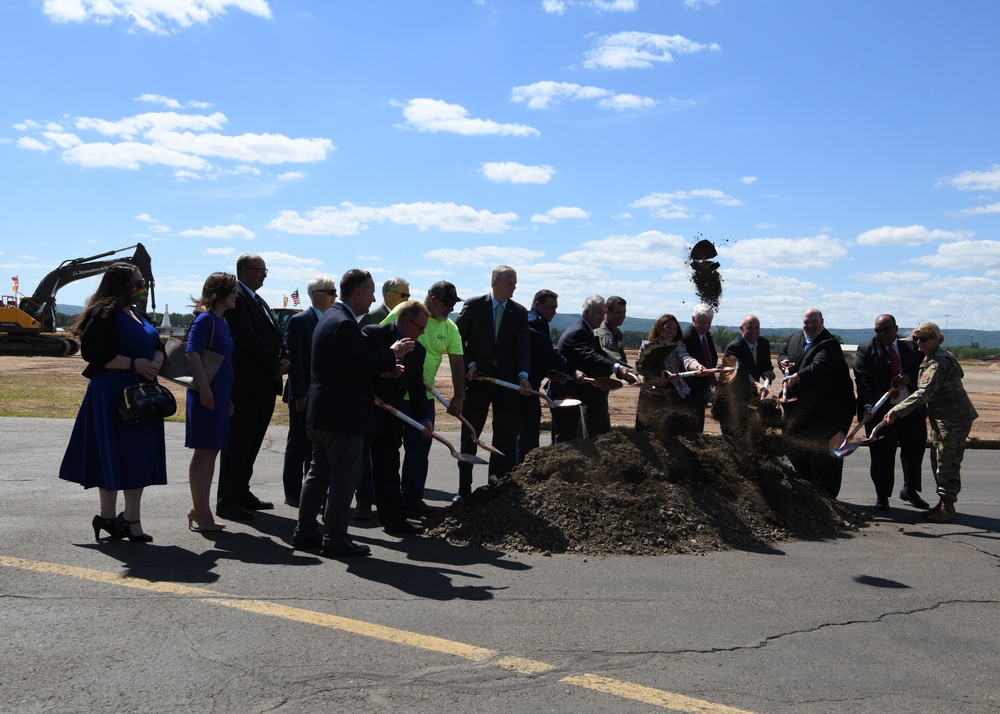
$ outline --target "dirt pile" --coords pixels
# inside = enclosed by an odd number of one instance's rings
[[[812,485],[794,477],[791,467],[776,452],[745,453],[726,437],[694,434],[664,439],[625,429],[613,431],[592,441],[579,441],[540,448],[530,453],[523,464],[494,486],[483,488],[427,521],[428,535],[459,544],[477,545],[512,551],[614,555],[653,555],[708,552],[735,548],[762,547],[782,539],[829,535],[838,531],[857,530],[865,518],[819,492]]]

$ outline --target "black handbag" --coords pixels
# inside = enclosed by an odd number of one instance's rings
[[[177,409],[176,401],[172,393],[168,389],[157,383],[142,382],[125,387],[116,405],[117,414],[122,421],[127,423],[141,421],[163,419],[176,413]]]

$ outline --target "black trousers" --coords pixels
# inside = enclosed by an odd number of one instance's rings
[[[222,509],[240,506],[250,490],[249,486],[256,458],[262,444],[274,410],[276,395],[270,392],[247,392],[233,393],[231,398],[234,406],[233,414],[230,419],[229,445],[221,451],[216,507]]]
[[[297,411],[294,399],[288,403],[289,413],[289,424],[283,466],[283,486],[285,500],[291,503],[298,503],[304,477],[308,472],[311,464],[313,446],[306,433],[306,413]]]
[[[602,434],[609,432],[611,427],[609,409],[608,393],[588,385],[579,389],[566,391],[566,397],[582,399],[584,409],[584,421],[588,436],[591,440]],[[578,432],[580,416],[580,407],[565,407],[552,409],[553,443],[562,443],[578,438]]]
[[[397,417],[381,409],[376,414],[376,434],[367,441],[371,462],[371,474],[378,516],[382,527],[398,525],[406,521],[400,485],[400,449],[402,445],[404,425]]]
[[[518,392],[487,382],[473,382],[466,387],[463,409],[463,415],[475,430],[477,436],[481,435],[492,406],[493,445],[504,454],[490,453],[488,473],[499,478],[507,474],[514,466],[519,423]],[[459,495],[471,494],[473,478],[473,465],[459,461]],[[467,427],[463,425],[461,435],[461,453],[476,454],[478,447]]]
[[[878,498],[889,498],[894,489],[895,458],[898,446],[904,486],[910,492],[921,492],[921,472],[927,437],[926,418],[917,412],[913,412],[890,425],[882,427],[879,431],[880,438],[869,446],[871,462],[870,473]],[[868,434],[878,422],[874,419],[864,426]]]

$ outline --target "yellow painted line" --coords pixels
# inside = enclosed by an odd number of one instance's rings
[[[352,619],[265,601],[242,599],[211,590],[167,582],[156,582],[89,569],[0,555],[0,566],[70,577],[171,595],[192,596],[204,602],[301,623],[319,626],[479,662],[491,661],[498,667],[521,674],[535,675],[553,671],[556,667],[543,662],[512,656],[502,656],[495,650]],[[752,714],[746,711],[653,688],[592,674],[565,676],[561,682],[671,710],[701,714]]]
[[[624,698],[630,699],[672,710],[702,714],[752,714],[744,710],[738,709],[661,690],[592,674],[565,677],[559,681]]]

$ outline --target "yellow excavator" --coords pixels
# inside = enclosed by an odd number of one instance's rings
[[[140,271],[149,288],[149,301],[155,310],[154,288],[155,284],[151,269],[151,259],[143,244],[138,244],[88,257],[64,261],[41,281],[31,297],[23,296],[19,302],[16,295],[0,295],[0,355],[19,356],[44,355],[55,356],[76,354],[79,350],[79,342],[67,333],[56,332],[56,294],[61,287],[74,281],[104,273],[111,264],[118,262],[131,263]],[[105,258],[135,248],[133,255],[111,259]],[[143,303],[137,306],[145,312],[147,305]]]

